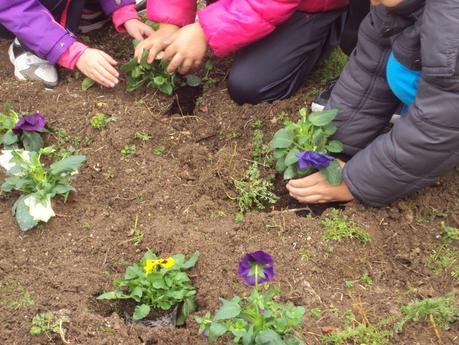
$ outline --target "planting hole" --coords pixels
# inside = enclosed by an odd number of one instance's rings
[[[177,89],[174,95],[174,100],[172,104],[166,112],[165,115],[172,115],[176,114],[183,115],[189,115],[193,114],[196,104],[198,98],[202,95],[203,91],[202,86],[193,87],[189,86],[184,86]]]

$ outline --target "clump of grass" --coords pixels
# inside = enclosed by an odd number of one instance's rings
[[[120,152],[123,157],[131,156],[135,155],[137,151],[135,143],[131,145],[124,145]]]
[[[90,122],[92,127],[99,130],[105,128],[108,124],[108,123],[112,121],[112,119],[104,114],[102,113],[98,113],[91,117]]]
[[[396,323],[394,328],[397,332],[401,332],[407,322],[430,322],[434,328],[439,327],[446,330],[449,329],[450,324],[458,320],[459,320],[459,308],[457,304],[456,297],[451,294],[450,295],[413,301],[405,306],[401,307],[401,311],[404,317],[400,321]]]
[[[35,303],[31,294],[22,284],[15,282],[0,282],[0,305],[12,310],[21,310],[26,309],[32,307]]]
[[[244,179],[234,181],[234,185],[237,193],[236,199],[239,207],[238,215],[236,215],[236,219],[241,219],[241,215],[254,208],[260,209],[264,209],[266,203],[274,204],[279,199],[271,190],[273,186],[271,181],[265,178],[260,177],[260,172],[257,163],[253,163],[246,173]]]
[[[371,239],[369,234],[364,230],[356,226],[353,222],[349,221],[348,217],[344,215],[340,214],[339,210],[333,208],[328,218],[323,219],[321,223],[325,228],[325,230],[322,236],[324,240],[332,240],[339,241],[343,239],[356,239],[364,244],[368,243]]]
[[[448,226],[443,222],[441,223],[442,231],[442,240],[441,244],[434,248],[432,253],[428,256],[426,260],[429,267],[436,275],[451,269],[450,273],[453,278],[459,279],[459,249],[454,245],[459,239],[459,229]]]

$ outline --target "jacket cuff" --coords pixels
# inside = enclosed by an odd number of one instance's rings
[[[133,5],[127,5],[118,9],[114,11],[112,15],[112,19],[115,29],[119,32],[126,32],[124,25],[125,22],[132,19],[139,19],[139,18],[135,5],[131,4]]]
[[[77,41],[75,41],[69,48],[68,50],[61,55],[58,61],[58,64],[63,67],[69,69],[73,70],[75,67],[80,57],[88,47],[84,44]]]
[[[160,0],[149,0],[147,6],[147,19],[155,22],[173,24],[179,26],[184,26],[192,23],[195,21],[196,13],[196,1],[181,1],[166,0],[168,1]]]
[[[58,40],[57,42],[47,55],[46,58],[51,64],[56,64],[60,57],[71,47],[74,42],[76,42],[76,38],[70,34],[68,33],[67,33]]]

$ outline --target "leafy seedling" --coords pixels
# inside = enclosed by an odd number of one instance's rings
[[[64,323],[69,321],[65,315],[57,316],[53,313],[48,311],[48,312],[39,313],[33,317],[30,332],[32,336],[36,336],[42,334],[46,335],[51,342],[53,333],[54,334],[58,335],[65,344],[69,344],[65,337],[67,331],[64,327]]]
[[[128,145],[124,145],[120,152],[123,157],[126,157],[135,155],[137,151],[136,145],[134,144],[130,145],[126,144]]]
[[[96,82],[93,80],[89,78],[85,78],[82,82],[81,84],[81,88],[83,91],[87,91],[88,90],[95,85]]]
[[[102,113],[98,113],[91,117],[90,122],[92,127],[99,130],[105,128],[108,124],[108,123],[112,121],[112,119],[106,115]]]
[[[343,239],[356,239],[364,244],[368,243],[371,239],[369,234],[365,231],[357,227],[356,225],[349,221],[347,216],[340,214],[339,210],[335,209],[332,209],[329,216],[322,220],[321,224],[326,228],[322,236],[324,240],[332,240],[339,241]]]

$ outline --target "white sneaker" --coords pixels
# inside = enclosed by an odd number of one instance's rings
[[[136,0],[136,9],[139,11],[141,11],[145,9],[146,8],[146,4],[147,0]]]
[[[30,52],[25,50],[16,38],[10,46],[8,52],[10,61],[14,66],[14,74],[17,80],[39,80],[43,82],[46,88],[54,88],[58,83],[58,76],[56,68],[46,60],[42,59]]]

